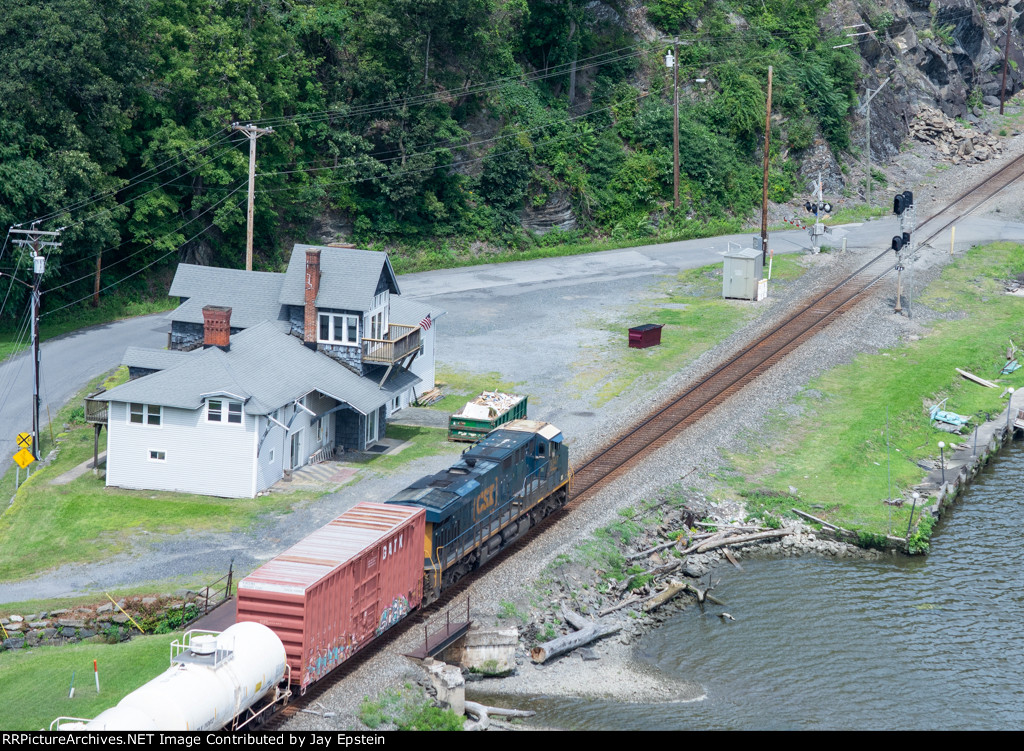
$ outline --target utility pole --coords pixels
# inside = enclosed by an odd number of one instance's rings
[[[666,67],[673,68],[673,167],[674,181],[673,185],[674,207],[677,211],[680,207],[679,189],[680,183],[679,144],[679,106],[678,83],[678,49],[679,41],[677,36],[673,42],[673,51],[666,54],[665,61]]]
[[[231,130],[238,131],[245,133],[250,141],[249,170],[248,193],[247,225],[246,260],[246,271],[252,271],[252,256],[254,209],[254,199],[255,151],[255,143],[259,136],[273,133],[273,128],[259,128],[251,124],[244,126],[234,122],[231,126]]]
[[[33,356],[33,416],[32,431],[33,439],[32,452],[35,459],[39,460],[40,407],[39,386],[40,357],[39,338],[39,326],[41,295],[40,284],[45,268],[45,257],[39,253],[43,247],[59,247],[61,243],[54,241],[61,231],[41,231],[37,229],[37,223],[33,223],[32,228],[27,230],[10,228],[10,233],[25,236],[14,240],[15,245],[30,246],[33,263],[33,280],[31,296],[32,307],[31,318],[31,332]],[[55,238],[52,240],[46,240],[42,238]]]
[[[761,233],[762,261],[762,267],[767,263],[768,241],[768,213],[768,181],[770,138],[770,124],[772,101],[772,82],[773,68],[769,65],[768,70],[767,99],[765,128],[763,174],[763,187]]]
[[[1004,114],[1004,105],[1007,71],[1011,27],[1012,13],[1012,9],[1008,3],[1007,8],[1007,24],[1006,39],[1004,53],[1004,60],[1002,74],[1002,81],[1000,99],[1000,115]]]
[[[866,180],[866,203],[870,208],[871,198],[871,183],[872,179],[871,170],[871,152],[870,148],[871,128],[870,124],[871,114],[870,102],[882,89],[892,79],[889,77],[877,88],[873,92],[869,89],[866,89],[867,96],[864,104],[861,109],[861,112],[866,112],[866,148],[865,152],[866,164],[865,170]]]

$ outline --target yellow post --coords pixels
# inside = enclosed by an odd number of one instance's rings
[[[951,227],[950,253],[950,256],[953,256],[954,247],[955,231],[955,225]]]

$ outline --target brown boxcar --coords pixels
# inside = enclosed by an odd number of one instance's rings
[[[358,651],[420,604],[422,593],[425,510],[388,504],[360,503],[240,581],[237,592],[237,621],[255,621],[271,628],[284,644],[294,683],[303,690]]]

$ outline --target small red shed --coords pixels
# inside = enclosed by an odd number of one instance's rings
[[[661,330],[664,324],[644,324],[629,329],[629,348],[645,348],[661,344]]]
[[[329,672],[421,604],[426,510],[419,508],[361,502],[240,581],[237,592],[237,621],[255,621],[271,628],[283,642],[292,674],[292,683],[303,689]]]

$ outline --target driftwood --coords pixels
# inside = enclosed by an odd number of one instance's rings
[[[990,382],[960,368],[956,368],[956,370],[961,376],[981,385],[990,388],[999,388],[996,384]]]
[[[606,608],[598,612],[598,616],[602,617],[625,607],[642,602],[644,597],[635,596],[628,599],[621,601],[617,604]]]
[[[517,717],[521,718],[535,716],[535,712],[531,710],[517,710],[488,706],[466,700],[465,705],[466,714],[475,717],[476,721],[464,723],[464,731],[479,731],[486,730],[489,726],[490,717]]]
[[[786,536],[793,533],[793,529],[788,528],[783,529],[733,536],[718,540],[709,540],[699,545],[696,550],[697,553],[702,553],[720,547],[727,545],[740,544],[760,540]]]
[[[689,587],[688,583],[675,580],[670,580],[666,588],[659,593],[644,602],[642,606],[643,612],[651,612],[683,592],[687,591]]]
[[[554,639],[536,647],[531,650],[531,659],[536,663],[543,663],[556,656],[566,653],[600,638],[618,632],[622,626],[597,623],[569,610],[563,605],[561,610],[563,618],[578,631]]]
[[[845,534],[851,535],[854,534],[850,531],[794,508],[790,510],[800,516],[820,524],[825,527]]]
[[[723,552],[725,556],[734,567],[738,570],[743,571],[742,567],[729,549],[725,548]]]
[[[660,551],[671,547],[677,544],[678,539],[662,544],[660,544],[651,548],[632,554],[626,557],[626,561],[631,561],[646,557]]]

